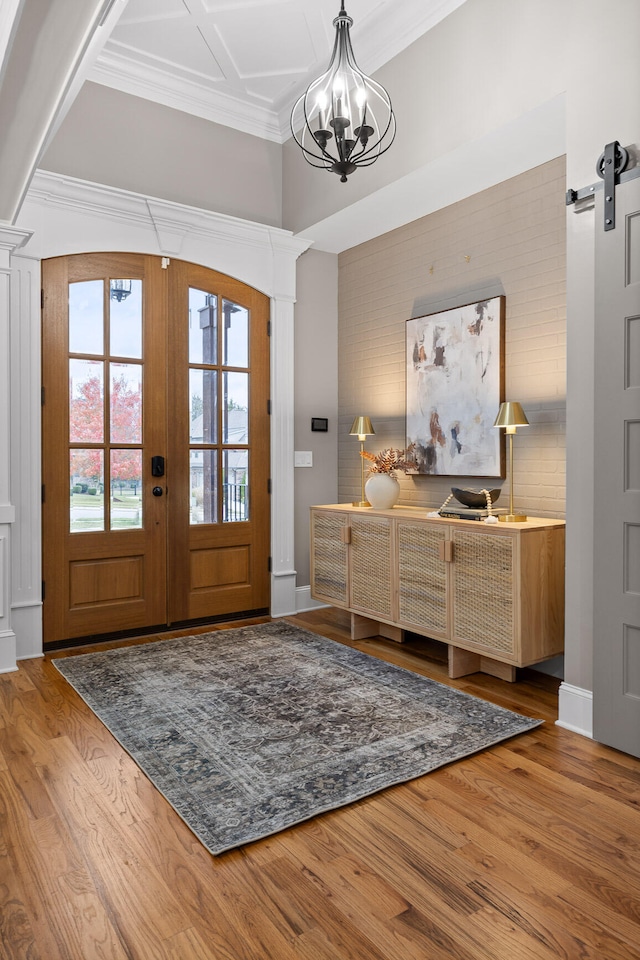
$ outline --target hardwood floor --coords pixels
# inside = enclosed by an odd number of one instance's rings
[[[558,680],[525,670],[515,685],[480,674],[449,681],[438,647],[425,642],[402,645],[376,638],[350,644],[347,615],[331,608],[289,618],[292,622],[506,707],[548,721],[531,732],[412,781],[216,858],[210,855],[50,663],[53,658],[78,653],[77,648],[21,663],[18,672],[0,676],[0,957],[5,960],[383,960],[631,960],[640,956],[640,761],[555,726]]]

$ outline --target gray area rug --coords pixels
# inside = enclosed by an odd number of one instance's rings
[[[537,726],[541,721],[524,717],[280,620],[268,623],[53,660],[58,669],[134,759],[213,855],[271,834],[309,818],[406,781]]]

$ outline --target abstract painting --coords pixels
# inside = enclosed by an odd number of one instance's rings
[[[413,473],[445,476],[504,477],[503,432],[493,427],[503,396],[505,296],[490,299],[409,320],[406,327],[407,370],[406,381],[406,456],[416,464]]]

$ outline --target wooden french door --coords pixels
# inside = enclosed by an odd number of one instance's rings
[[[178,261],[136,254],[88,254],[43,261],[43,557],[45,643],[267,609],[269,604],[269,404],[268,298],[244,284],[209,269]]]

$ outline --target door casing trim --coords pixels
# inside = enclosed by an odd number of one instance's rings
[[[18,219],[17,229],[33,233],[10,263],[17,280],[9,305],[12,329],[31,330],[31,336],[23,338],[11,360],[18,401],[12,404],[12,437],[27,440],[32,455],[24,457],[17,442],[8,446],[14,484],[16,521],[12,526],[11,566],[22,571],[27,588],[20,591],[21,623],[28,606],[34,615],[16,638],[16,660],[42,654],[40,581],[41,577],[41,524],[32,507],[40,498],[40,470],[32,471],[35,461],[39,465],[40,433],[40,383],[39,350],[33,355],[28,349],[40,327],[40,305],[36,298],[19,296],[19,275],[38,273],[40,259],[74,253],[116,251],[175,257],[197,263],[236,278],[268,295],[271,302],[271,373],[272,397],[271,452],[272,481],[271,526],[272,570],[270,615],[282,616],[296,611],[294,552],[294,363],[293,338],[297,259],[312,243],[281,229],[59,175],[37,171]]]

